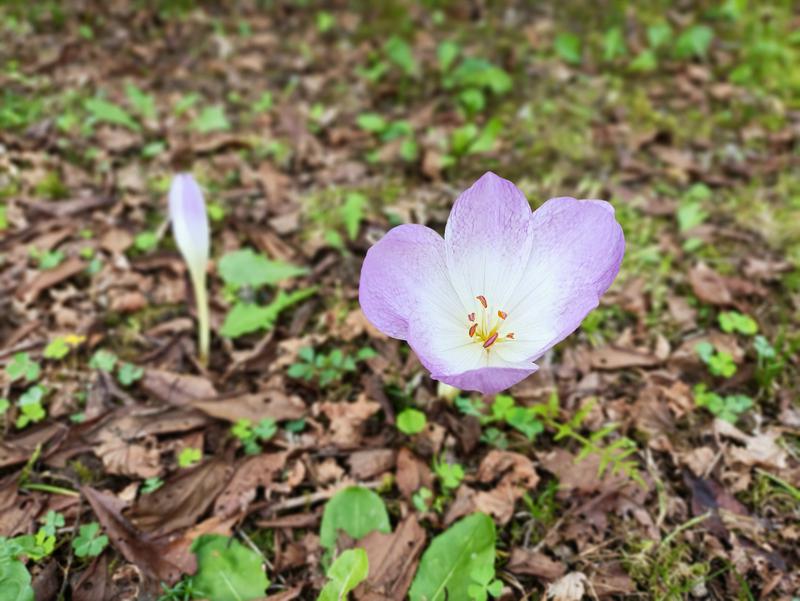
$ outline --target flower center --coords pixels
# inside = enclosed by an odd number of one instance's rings
[[[475,342],[480,343],[485,350],[489,352],[492,346],[496,344],[514,339],[514,332],[503,333],[503,328],[508,317],[508,313],[502,310],[495,311],[490,309],[487,299],[484,295],[480,295],[474,298],[479,302],[478,310],[467,315],[469,324],[468,329],[468,334]]]

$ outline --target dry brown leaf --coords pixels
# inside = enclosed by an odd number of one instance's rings
[[[410,499],[415,492],[422,487],[433,488],[433,475],[429,466],[424,462],[419,459],[407,448],[404,447],[399,450],[397,457],[396,483],[399,491],[406,499]]]
[[[70,257],[53,269],[38,272],[35,278],[30,282],[22,284],[17,290],[16,297],[24,302],[25,304],[29,304],[36,300],[42,292],[84,271],[86,266],[85,262],[76,257]]]
[[[139,528],[153,535],[158,535],[194,525],[197,520],[212,504],[225,487],[233,469],[226,460],[219,458],[212,458],[193,468],[184,470],[154,492],[140,498],[128,513],[128,518]]]
[[[73,579],[73,583],[71,587],[72,597],[72,601],[107,601],[111,596],[111,591],[113,584],[111,580],[108,576],[108,554],[104,553],[95,558],[87,569],[80,573],[79,577]],[[43,599],[52,597],[36,596]]]
[[[99,432],[97,439],[97,445],[93,449],[94,453],[101,459],[108,473],[141,478],[152,478],[158,476],[162,473],[162,467],[160,463],[160,453],[156,440],[151,437],[143,437],[139,442],[129,442],[112,430],[105,429]]]
[[[193,407],[213,417],[234,423],[245,418],[254,424],[268,417],[276,421],[301,419],[306,414],[307,408],[302,399],[296,395],[289,395],[279,390],[271,390],[216,400],[205,400],[195,401],[191,403]]]
[[[366,449],[352,452],[347,460],[350,467],[350,474],[355,478],[359,480],[367,480],[392,469],[395,465],[397,452],[393,449]]]
[[[259,487],[268,487],[272,482],[274,477],[285,467],[288,453],[274,453],[272,454],[262,454],[246,458],[238,466],[232,478],[216,500],[214,507],[215,516],[227,517],[244,513],[255,498]]]
[[[165,556],[165,545],[152,539],[147,535],[137,531],[121,514],[121,507],[119,501],[112,495],[94,489],[90,487],[83,487],[81,491],[88,501],[113,546],[121,553],[126,560],[136,565],[148,578],[169,583],[173,583],[181,577],[181,569],[167,560]]]
[[[24,497],[18,494],[16,478],[8,477],[0,485],[0,536],[12,536],[26,532],[29,524],[41,511],[43,506],[42,498],[38,495]]]
[[[344,402],[323,402],[316,407],[317,411],[325,415],[330,421],[329,429],[324,438],[324,444],[329,444],[339,448],[348,449],[357,447],[361,440],[364,423],[380,410],[380,405],[376,402],[369,400],[364,394],[360,394],[355,402],[350,403]]]
[[[62,423],[50,423],[24,432],[22,435],[10,436],[0,441],[0,468],[3,468],[27,462],[37,447],[41,445],[44,450],[51,450],[47,448],[51,441],[56,442],[62,439],[66,434],[68,430]]]
[[[552,559],[543,553],[526,549],[516,547],[512,549],[506,569],[515,574],[530,575],[548,581],[556,580],[565,574],[566,568],[563,563]]]
[[[479,511],[492,515],[499,524],[506,524],[513,516],[515,504],[528,490],[535,488],[539,480],[532,461],[522,454],[494,449],[482,461],[478,471],[477,477],[480,482],[486,484],[499,480],[496,486],[489,491],[481,490],[477,491],[463,485],[458,489],[456,498],[449,508],[444,521],[448,524],[469,513]]]
[[[726,455],[734,464],[738,463],[748,466],[754,466],[759,465],[780,470],[785,469],[788,464],[788,453],[777,442],[781,435],[779,431],[771,430],[751,436],[747,435],[728,422],[720,419],[714,419],[714,431],[719,435],[734,439],[745,444],[745,447],[732,446],[727,449]]]
[[[706,476],[709,472],[714,463],[716,455],[713,449],[707,446],[703,446],[691,450],[680,455],[681,460],[692,472],[696,477]]]
[[[159,369],[147,368],[139,384],[146,392],[159,400],[170,405],[181,406],[189,405],[197,401],[210,399],[217,397],[217,392],[209,380],[201,376],[177,373]]]
[[[710,304],[722,306],[730,305],[733,300],[732,295],[721,276],[702,262],[690,269],[688,276],[689,282],[695,295],[702,301]]]
[[[292,601],[300,597],[303,590],[303,585],[299,585],[291,588],[291,589],[270,595],[263,600],[265,601]]]
[[[426,544],[426,532],[419,524],[415,514],[410,514],[399,524],[391,534],[384,534],[376,531],[372,532],[359,541],[359,546],[367,552],[369,563],[369,572],[366,580],[354,592],[354,597],[360,601],[368,601],[382,598],[397,601],[403,601],[414,577],[420,556]]]
[[[626,596],[635,593],[637,588],[634,582],[619,563],[602,564],[596,567],[591,577],[591,587],[594,593],[599,597],[620,596]]]
[[[558,449],[537,455],[542,468],[554,474],[559,480],[559,495],[568,496],[574,492],[586,494],[615,489],[622,489],[625,485],[629,485],[630,481],[624,476],[613,476],[607,470],[601,478],[599,474],[599,466],[600,458],[593,454],[580,461],[575,461],[575,456],[563,449]]]
[[[579,601],[583,598],[588,580],[585,574],[581,572],[572,572],[562,577],[557,581],[549,585],[546,590],[546,598],[555,601]]]
[[[654,354],[631,349],[622,348],[611,345],[608,345],[597,349],[593,349],[590,353],[590,359],[592,367],[599,369],[614,370],[635,367],[651,367],[657,365],[662,362]]]

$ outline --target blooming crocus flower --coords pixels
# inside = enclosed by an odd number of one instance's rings
[[[172,181],[169,193],[169,212],[173,235],[177,245],[189,269],[197,306],[199,350],[201,361],[206,362],[210,345],[210,330],[207,291],[206,290],[206,272],[209,259],[209,227],[203,193],[191,174],[183,173],[175,176]]]
[[[447,222],[444,238],[428,227],[408,223],[392,229],[368,251],[361,270],[359,300],[363,311],[372,324],[388,336],[406,340],[435,379],[458,388],[492,394],[512,386],[539,369],[534,361],[578,327],[585,316],[599,304],[599,299],[616,277],[624,252],[624,236],[610,203],[598,200],[578,200],[568,197],[552,198],[533,213],[524,195],[514,184],[489,172],[457,198]]]

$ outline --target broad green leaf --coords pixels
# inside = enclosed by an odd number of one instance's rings
[[[658,60],[655,53],[650,49],[642,51],[630,64],[629,67],[632,71],[639,72],[645,72],[645,73],[654,71],[658,66]]]
[[[477,138],[472,143],[469,148],[469,154],[476,154],[491,151],[494,147],[497,139],[503,129],[503,122],[498,116],[488,121]]]
[[[510,75],[503,69],[484,59],[478,58],[466,58],[459,65],[452,74],[445,78],[443,83],[446,88],[456,87],[463,88],[485,88],[490,90],[498,96],[510,91],[513,85],[513,81]]]
[[[126,362],[120,365],[118,369],[117,376],[120,383],[124,386],[129,386],[143,377],[144,372],[143,368],[132,363]]]
[[[737,311],[728,311],[719,314],[718,319],[721,328],[724,332],[729,333],[737,332],[749,336],[755,335],[758,331],[758,324],[753,318]]]
[[[678,209],[677,214],[677,218],[680,232],[685,232],[704,223],[708,216],[708,214],[698,202],[683,203]]]
[[[86,100],[84,106],[96,121],[108,123],[125,127],[134,131],[138,132],[142,129],[137,122],[121,107],[102,98],[91,98]]]
[[[414,75],[417,71],[418,67],[411,46],[406,42],[397,36],[393,36],[386,42],[385,49],[388,58],[405,72],[409,76]]]
[[[485,108],[486,103],[486,99],[482,91],[476,88],[467,88],[459,93],[458,98],[459,102],[461,105],[469,115],[475,115]]]
[[[399,430],[405,434],[410,435],[416,434],[420,432],[424,429],[427,422],[425,413],[416,409],[408,408],[398,414],[396,423]]]
[[[112,372],[117,362],[117,356],[113,353],[104,349],[100,349],[94,353],[89,362],[89,367],[93,369],[97,369],[108,373]]]
[[[356,118],[356,122],[359,127],[364,130],[373,133],[381,133],[387,128],[387,121],[380,115],[376,113],[362,113]]]
[[[330,550],[335,546],[339,530],[343,531],[352,538],[357,540],[376,530],[383,533],[391,533],[391,528],[387,511],[384,503],[380,496],[366,488],[354,486],[346,488],[335,495],[326,504],[320,528],[320,542],[323,547]]]
[[[486,566],[492,566],[490,577],[494,577],[495,545],[495,527],[491,518],[482,513],[475,513],[457,522],[446,531],[435,538],[423,555],[409,593],[410,601],[425,601],[466,600],[471,599],[467,589],[473,582],[472,574],[480,572]]]
[[[710,27],[703,25],[696,25],[681,33],[675,44],[675,55],[679,58],[686,58],[695,57],[704,58],[712,41],[714,33]]]
[[[579,65],[582,61],[581,39],[576,35],[569,33],[561,33],[557,35],[554,44],[554,48],[558,56],[563,60],[574,65]]]
[[[255,252],[251,249],[242,249],[225,254],[218,263],[219,274],[228,285],[238,288],[245,286],[256,288],[264,285],[277,283],[284,280],[306,274],[307,269],[279,261],[271,261],[261,254]]]
[[[276,296],[270,304],[266,306],[242,302],[236,303],[226,317],[220,332],[225,337],[233,338],[262,329],[269,329],[273,326],[281,312],[287,308],[306,299],[316,293],[317,287],[311,287],[298,290],[287,294],[283,290],[279,290]]]
[[[317,287],[309,287],[300,289],[289,293],[279,290],[276,296],[269,305],[266,306],[267,329],[272,327],[282,311],[308,298],[317,292]]]
[[[648,42],[652,49],[656,49],[662,46],[672,38],[673,32],[671,27],[668,23],[664,22],[650,26],[647,30],[647,36]]]
[[[225,536],[212,534],[199,536],[190,547],[197,559],[197,572],[191,579],[196,598],[206,598],[210,601],[249,601],[264,597],[269,583],[262,567],[262,559],[260,555],[235,540]]]
[[[537,435],[543,432],[544,428],[543,424],[537,419],[531,408],[521,407],[514,407],[505,413],[505,419],[508,424],[521,432],[530,440],[534,440]]]
[[[0,589],[3,601],[34,601],[34,591],[31,585],[31,576],[23,563],[19,560],[6,558],[0,558]]]
[[[156,117],[156,110],[155,99],[152,94],[148,94],[143,91],[134,84],[128,83],[126,86],[126,95],[129,103],[138,113],[147,119],[152,119]]]
[[[194,130],[203,133],[209,133],[215,131],[226,131],[230,129],[230,124],[226,115],[224,106],[220,105],[217,105],[204,108],[201,112],[194,120],[191,125]]]
[[[346,196],[344,205],[341,207],[340,212],[348,235],[351,240],[355,240],[358,234],[359,226],[363,218],[363,210],[367,203],[367,199],[363,194],[356,192],[351,192]]]
[[[335,561],[328,570],[326,574],[329,580],[318,597],[318,601],[342,601],[347,599],[347,595],[359,585],[368,576],[368,557],[366,551],[360,548],[355,548],[343,552]]]
[[[610,29],[606,32],[603,41],[603,58],[607,61],[612,61],[626,53],[627,49],[623,31],[621,27],[617,26]]]
[[[464,154],[469,150],[471,145],[478,135],[479,133],[478,127],[473,123],[468,123],[453,130],[451,134],[451,149],[454,155],[460,155]]]
[[[437,46],[437,57],[440,70],[444,72],[450,68],[460,53],[460,46],[454,42],[448,40],[444,40]]]
[[[234,305],[227,315],[220,331],[221,335],[230,338],[234,338],[266,328],[268,323],[268,308],[252,303],[239,302]]]
[[[40,365],[36,362],[32,360],[27,352],[20,352],[13,355],[11,360],[6,366],[6,372],[12,382],[19,379],[23,379],[27,382],[32,382],[38,379],[41,371]]]

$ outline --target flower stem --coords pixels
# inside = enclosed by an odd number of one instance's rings
[[[198,323],[198,342],[199,360],[203,365],[207,365],[210,348],[210,325],[208,296],[206,286],[206,275],[205,270],[196,270],[191,273],[191,278],[195,297]]]

